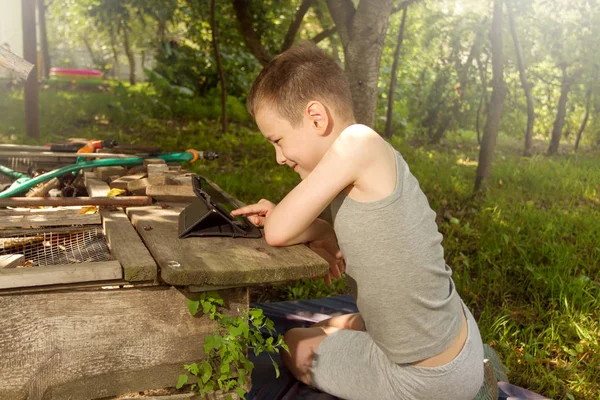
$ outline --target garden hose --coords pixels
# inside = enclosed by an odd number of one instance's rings
[[[22,193],[39,184],[71,172],[78,172],[79,170],[99,167],[118,166],[130,167],[143,164],[145,158],[139,157],[133,157],[129,158],[123,158],[105,159],[79,162],[72,165],[65,166],[33,178],[27,176],[3,167],[6,171],[0,169],[0,172],[5,173],[10,171],[14,174],[19,174],[18,182],[16,182],[6,190],[0,193],[0,198],[5,198],[14,197]],[[211,160],[218,158],[218,154],[213,152],[206,152],[191,150],[191,149],[184,152],[176,153],[168,153],[153,155],[150,157],[163,159],[166,162],[192,162],[200,158]],[[9,175],[14,178],[18,175]]]

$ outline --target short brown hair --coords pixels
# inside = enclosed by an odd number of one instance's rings
[[[351,92],[343,71],[336,61],[309,41],[299,45],[293,47],[275,57],[267,64],[254,81],[247,100],[247,107],[250,114],[255,118],[257,110],[266,103],[276,108],[277,112],[294,126],[302,120],[303,107],[311,100],[317,100],[334,109],[337,114],[349,121],[354,121]]]

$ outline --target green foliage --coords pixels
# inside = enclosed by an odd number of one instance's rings
[[[344,273],[341,279],[333,279],[331,285],[327,286],[323,278],[298,280],[284,286],[285,295],[287,300],[300,300],[313,299],[348,293],[349,289],[346,284],[345,274]]]
[[[452,267],[457,289],[476,317],[484,341],[493,345],[510,371],[510,381],[551,398],[597,400],[600,389],[600,350],[598,321],[600,317],[600,224],[600,171],[597,152],[584,151],[578,155],[520,157],[522,142],[511,132],[499,134],[495,163],[486,199],[481,202],[471,199],[478,149],[474,131],[462,130],[448,136],[444,146],[414,147],[409,135],[405,141],[397,137],[391,142],[403,154],[437,214],[439,227],[444,236],[446,262]],[[116,138],[123,143],[140,143],[160,146],[163,151],[178,151],[190,148],[219,151],[220,159],[211,162],[201,161],[187,167],[209,177],[232,195],[248,203],[255,202],[264,197],[278,203],[300,180],[290,169],[277,165],[273,148],[251,124],[234,120],[227,134],[221,135],[216,119],[185,116],[201,114],[174,114],[175,102],[159,97],[151,86],[112,85],[104,92],[47,89],[40,92],[42,143],[70,137]],[[32,143],[24,137],[23,95],[20,87],[9,89],[0,83],[0,138],[3,142]],[[263,301],[329,294],[321,284],[310,281],[262,288]],[[206,97],[197,104],[208,104],[212,100]],[[547,147],[544,142],[536,142],[537,146]]]
[[[240,317],[231,317],[218,311],[225,305],[223,300],[217,292],[202,292],[198,300],[188,299],[188,308],[193,316],[201,309],[203,315],[208,315],[211,320],[216,320],[219,326],[216,334],[205,336],[204,350],[206,357],[199,363],[194,363],[183,366],[187,374],[180,375],[177,385],[178,389],[187,383],[190,375],[195,376],[198,381],[192,385],[192,390],[198,390],[201,397],[217,389],[227,393],[233,390],[240,398],[245,399],[246,385],[255,365],[247,357],[247,351],[252,350],[256,356],[264,352],[268,353],[276,372],[276,377],[279,377],[279,367],[270,354],[277,353],[282,349],[289,352],[282,335],[278,335],[276,339],[272,336],[275,332],[273,321],[265,317],[261,309],[251,309],[242,313]],[[265,339],[261,330],[265,330],[270,336]]]

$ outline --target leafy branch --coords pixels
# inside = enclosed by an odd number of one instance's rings
[[[192,315],[196,315],[201,308],[203,314],[208,314],[210,319],[218,321],[219,327],[215,335],[206,335],[204,345],[205,359],[198,363],[194,363],[183,366],[187,374],[180,375],[176,387],[180,388],[187,383],[190,375],[197,377],[197,383],[192,384],[192,390],[197,390],[201,396],[218,389],[227,392],[234,391],[242,400],[246,397],[248,380],[254,368],[254,364],[246,357],[250,348],[256,356],[266,351],[269,355],[276,372],[276,377],[280,377],[277,363],[271,358],[271,353],[279,353],[280,349],[289,350],[283,339],[283,335],[278,335],[276,341],[273,336],[275,330],[273,321],[265,317],[261,309],[251,309],[237,317],[231,317],[218,311],[224,305],[224,301],[216,291],[201,293],[199,300],[188,299],[188,309]],[[271,335],[265,339],[262,333],[263,328]],[[232,399],[231,392],[227,398]]]

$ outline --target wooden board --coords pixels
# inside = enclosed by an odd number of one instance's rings
[[[158,201],[186,202],[190,202],[196,198],[196,195],[193,190],[191,186],[183,185],[154,185],[150,184],[146,189],[146,195],[151,197]]]
[[[97,178],[95,173],[88,171],[84,171],[84,183],[86,187],[89,197],[107,197],[110,188],[107,183]]]
[[[126,190],[127,188],[128,183],[132,181],[141,179],[146,177],[148,175],[145,173],[139,173],[139,174],[123,176],[115,180],[114,180],[109,184],[110,188],[116,188]]]
[[[23,265],[25,261],[25,259],[24,255],[20,254],[8,254],[6,255],[0,255],[0,269],[3,268],[13,268],[17,266]]]
[[[0,296],[0,395],[0,400],[36,400],[95,399],[152,389],[175,386],[184,364],[199,360],[204,356],[203,350],[204,336],[214,332],[215,324],[206,316],[192,318],[186,306],[186,298],[174,288],[157,288],[77,291]],[[220,292],[228,307],[227,315],[237,315],[248,306],[248,294],[246,288]]]
[[[183,239],[178,239],[178,215],[186,205],[167,202],[168,209],[158,205],[128,208],[127,213],[161,269],[161,278],[166,282],[173,285],[198,285],[231,286],[284,281],[324,275],[329,268],[326,261],[303,245],[275,248],[268,245],[263,238],[257,239],[207,237],[203,238],[194,237]]]
[[[18,215],[10,215],[10,213],[4,213],[0,220],[0,228],[25,228],[39,226],[55,226],[80,225],[101,224],[101,219],[99,214],[80,214],[76,211],[72,210],[61,210],[59,211],[29,212]]]
[[[104,208],[101,213],[103,223],[104,233],[107,239],[109,247],[114,258],[119,260],[124,270],[124,279],[127,281],[149,281],[157,279],[157,265],[128,218],[123,211],[119,210],[111,211]]]
[[[0,289],[49,285],[82,282],[110,280],[123,279],[123,274],[121,266],[118,261],[106,261],[104,262],[96,262],[72,264],[43,266],[38,267],[20,268],[0,269]]]
[[[16,55],[2,46],[0,46],[0,67],[3,67],[16,73],[20,77],[26,81],[29,75],[34,66],[35,65]]]

